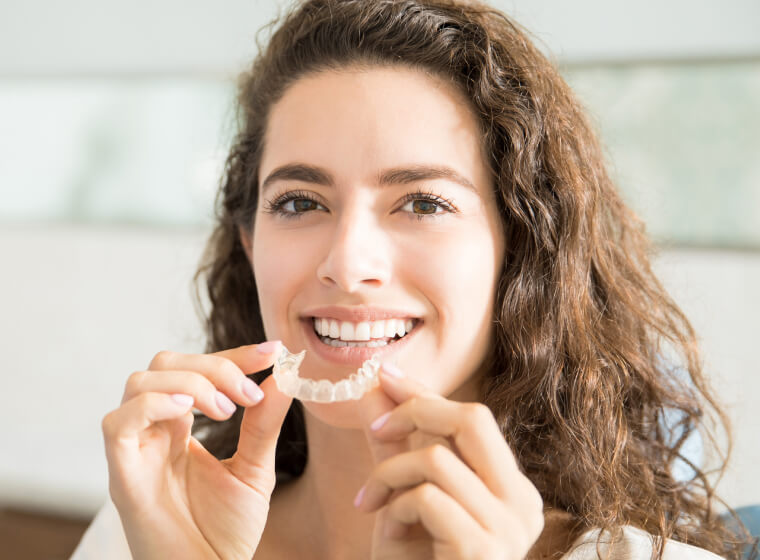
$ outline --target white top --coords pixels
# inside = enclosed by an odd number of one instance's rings
[[[105,558],[112,560],[133,560],[122,527],[119,514],[110,498],[98,512],[79,543],[70,560],[101,560]],[[608,558],[612,560],[649,560],[652,552],[652,537],[646,531],[630,526],[624,526],[622,537],[614,543],[612,552]],[[720,560],[720,557],[706,550],[672,540],[667,540],[662,560]],[[559,560],[597,560],[596,543],[599,529],[594,529],[584,533],[578,538],[569,552]],[[609,550],[609,544],[602,541],[600,549],[603,559]]]

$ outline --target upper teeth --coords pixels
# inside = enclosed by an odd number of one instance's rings
[[[318,318],[313,318],[314,329],[319,335],[346,341],[365,341],[387,337],[403,336],[412,329],[415,323],[414,319],[390,319],[381,321],[363,322],[355,323],[325,318]]]

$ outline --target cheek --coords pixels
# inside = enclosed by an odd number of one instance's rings
[[[490,232],[459,230],[455,234],[448,233],[440,236],[433,242],[420,246],[415,246],[413,252],[407,254],[407,261],[411,266],[412,273],[418,280],[420,286],[425,286],[429,297],[438,299],[433,303],[444,305],[454,309],[473,308],[479,311],[485,303],[494,287],[496,269],[494,240]]]
[[[298,258],[294,258],[292,244],[288,244],[285,240],[269,232],[264,227],[255,232],[252,250],[252,263],[261,310],[265,323],[277,313],[288,307],[282,304],[289,299],[302,275],[300,271],[304,265]]]

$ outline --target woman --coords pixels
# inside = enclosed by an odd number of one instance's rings
[[[133,558],[587,558],[737,558],[740,544],[714,517],[712,486],[696,464],[693,480],[677,480],[672,470],[685,440],[713,415],[726,422],[706,388],[691,326],[651,273],[644,227],[622,203],[604,168],[600,149],[567,85],[516,25],[500,13],[476,2],[315,0],[304,2],[283,20],[240,84],[241,131],[229,157],[220,196],[220,213],[203,268],[211,304],[207,355],[157,354],[148,368],[129,377],[121,406],[103,419],[112,498],[120,516],[116,538],[127,542]],[[307,350],[300,377],[338,381],[355,371],[369,353],[379,352],[384,363],[379,385],[358,401],[334,403],[299,402],[279,392],[267,369],[283,343],[292,351]],[[406,336],[373,349],[353,349],[333,339],[358,341],[357,323],[382,321]],[[79,557],[108,525],[103,512],[80,544]],[[666,429],[665,413],[679,416],[678,429]],[[203,413],[191,433],[193,404]]]

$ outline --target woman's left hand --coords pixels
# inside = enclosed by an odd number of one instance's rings
[[[448,400],[406,376],[397,379],[380,370],[380,387],[365,395],[360,408],[364,421],[364,429],[376,464],[366,483],[358,510],[369,513],[377,511],[372,546],[372,560],[420,558],[442,560],[520,560],[524,558],[541,533],[544,524],[543,503],[539,493],[529,479],[522,474],[490,410],[482,403],[465,403]],[[387,414],[381,427],[372,428],[373,422]]]

